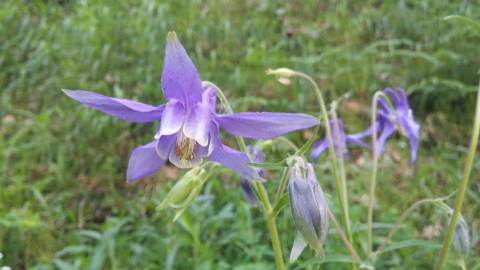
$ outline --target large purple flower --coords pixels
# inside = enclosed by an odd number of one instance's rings
[[[338,118],[329,121],[330,128],[332,132],[332,138],[335,151],[336,155],[343,154],[344,159],[348,157],[348,150],[347,145],[349,144],[358,145],[364,147],[368,147],[368,144],[362,141],[362,138],[371,135],[371,129],[366,130],[358,133],[352,134],[345,134],[344,126],[343,121]],[[329,147],[327,138],[326,137],[321,140],[316,141],[313,145],[311,155],[312,159],[317,160],[322,153]],[[336,126],[338,126],[338,135]]]
[[[411,160],[413,164],[416,160],[419,146],[420,126],[415,120],[411,109],[409,105],[406,93],[402,88],[390,89],[392,88],[387,88],[383,91],[390,96],[393,102],[394,108],[390,108],[385,100],[381,98],[378,101],[379,106],[378,121],[378,129],[380,133],[376,143],[376,148],[377,156],[383,152],[384,146],[388,138],[397,130],[404,136],[408,138],[410,146]]]
[[[164,95],[169,102],[158,106],[153,106],[134,101],[109,97],[92,92],[79,90],[63,90],[67,95],[85,105],[96,109],[115,117],[132,122],[151,122],[161,120],[160,127],[154,137],[153,141],[137,148],[132,153],[128,165],[127,180],[131,182],[152,174],[159,170],[166,160],[181,168],[189,168],[199,165],[204,158],[220,163],[229,168],[249,177],[258,178],[257,171],[247,166],[250,161],[247,155],[222,144],[219,134],[219,127],[234,135],[257,139],[269,139],[296,130],[310,127],[318,124],[318,120],[314,117],[302,114],[261,112],[263,113],[248,112],[228,114],[217,114],[215,110],[216,100],[216,93],[214,89],[210,88],[203,89],[199,75],[197,70],[173,31],[167,35],[167,40],[162,79],[162,86]]]

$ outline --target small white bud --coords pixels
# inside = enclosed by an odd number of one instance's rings
[[[289,78],[295,75],[295,71],[292,70],[287,68],[280,68],[276,69],[273,69],[275,70],[269,69],[266,71],[267,75],[273,75],[286,78]]]

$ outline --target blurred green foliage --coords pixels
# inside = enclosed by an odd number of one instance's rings
[[[202,78],[214,82],[224,89],[236,110],[302,111],[314,114],[318,109],[308,85],[297,81],[287,88],[264,74],[265,69],[285,66],[312,74],[331,100],[349,91],[352,97],[339,108],[349,131],[359,130],[368,124],[369,100],[374,92],[388,86],[404,86],[410,93],[415,113],[423,126],[420,158],[415,168],[408,167],[407,146],[404,141],[390,142],[381,168],[376,217],[377,236],[385,233],[402,211],[418,199],[445,195],[454,191],[459,180],[469,134],[479,67],[479,34],[468,27],[442,20],[445,16],[456,14],[478,19],[480,15],[480,1],[429,0],[425,1],[270,1],[262,0],[230,1],[224,0],[192,1],[102,0],[54,1],[2,0],[0,6],[0,250],[3,255],[0,264],[20,269],[274,269],[273,256],[261,212],[249,207],[240,191],[236,174],[222,170],[216,174],[180,221],[172,224],[173,212],[154,212],[156,206],[183,172],[170,167],[134,185],[126,185],[124,174],[130,151],[137,145],[146,143],[154,133],[154,125],[130,124],[113,119],[69,100],[59,89],[88,89],[112,96],[130,98],[157,105],[164,100],[159,85],[166,31],[175,30],[200,71]],[[377,269],[429,269],[436,257],[436,249],[446,223],[433,208],[426,207],[412,215],[394,240],[399,243],[377,259]],[[353,196],[351,209],[357,248],[365,255],[366,194],[369,164],[368,153],[355,150],[349,162],[349,188]],[[292,268],[299,269],[348,269],[348,255],[332,230],[326,249],[327,258],[314,258],[312,251],[306,252]],[[480,186],[474,172],[463,215],[470,224],[474,242],[479,239]],[[278,220],[285,254],[293,241],[293,225],[287,208]],[[323,161],[317,170],[326,193],[335,194],[327,165]],[[480,269],[478,243],[467,262],[471,269]],[[268,158],[274,161],[284,157],[285,150],[273,149]],[[303,142],[309,135],[300,133],[289,136],[296,142]],[[272,172],[268,176],[274,186],[279,174]]]

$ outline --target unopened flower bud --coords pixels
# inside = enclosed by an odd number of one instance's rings
[[[314,170],[312,165],[299,157],[295,157],[290,160],[288,191],[293,219],[296,227],[297,232],[290,256],[290,261],[295,261],[301,253],[307,244],[316,251],[319,256],[324,252],[322,246],[326,239],[328,230],[328,208],[321,188],[317,181]]]
[[[468,224],[462,216],[460,216],[457,224],[455,229],[453,243],[453,249],[464,256],[466,256],[467,255],[469,251],[471,246],[470,241]]]
[[[267,75],[273,75],[286,78],[289,78],[295,75],[295,71],[292,70],[287,68],[280,68],[276,69],[273,69],[275,70],[269,69],[266,71]]]
[[[203,185],[208,178],[207,173],[205,169],[200,167],[195,167],[186,173],[174,186],[166,196],[162,202],[158,205],[157,210],[161,210],[165,209],[169,207],[177,209],[174,221],[187,209],[202,189]]]

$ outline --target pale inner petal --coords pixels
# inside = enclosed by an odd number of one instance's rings
[[[209,108],[207,104],[199,103],[194,108],[186,119],[186,120],[183,126],[183,132],[185,136],[194,140],[202,146],[207,146],[209,139],[209,124],[211,120],[211,113]]]
[[[166,105],[162,115],[161,123],[159,131],[155,136],[156,139],[160,138],[160,136],[165,135],[170,135],[175,133],[179,131],[183,124],[185,119],[185,109],[182,103],[178,101],[174,100],[175,101],[171,101]]]

